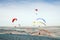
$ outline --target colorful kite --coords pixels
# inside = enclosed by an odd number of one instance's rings
[[[35,20],[41,20],[45,23],[47,22],[42,18],[38,18]]]

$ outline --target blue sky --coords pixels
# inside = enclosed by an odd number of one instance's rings
[[[17,25],[17,27],[19,23],[20,24],[23,26],[32,26],[32,22],[35,21],[36,18],[44,18],[46,21],[46,25],[49,26],[60,26],[60,17],[59,19],[60,15],[60,0],[32,0],[34,1],[30,0],[0,0],[0,26],[8,26]],[[14,18],[15,16],[18,20],[17,21],[13,23],[11,22],[12,18]],[[35,11],[36,7],[39,11],[38,10],[38,15],[35,14]]]

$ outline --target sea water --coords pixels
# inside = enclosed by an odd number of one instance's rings
[[[0,34],[0,40],[60,40],[60,38],[56,38],[47,36],[35,36],[29,35],[17,34]]]

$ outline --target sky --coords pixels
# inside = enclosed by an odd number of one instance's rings
[[[49,26],[60,26],[60,0],[0,0],[0,26],[13,26],[17,25],[17,27],[19,23],[21,26],[32,26],[33,25],[32,22],[36,20],[38,18],[42,18],[46,21],[46,25]],[[16,20],[13,24],[12,21],[12,20],[13,18],[17,18],[17,22]],[[38,9],[37,14],[36,16],[36,13],[35,9],[36,9]]]

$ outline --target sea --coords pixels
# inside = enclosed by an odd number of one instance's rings
[[[5,31],[8,32],[10,32],[14,30],[17,31],[14,29],[25,29],[23,28],[14,28],[4,27],[0,27],[0,40],[60,40],[60,26],[55,27],[57,26],[52,26],[50,27],[45,27],[43,28],[57,35],[57,37],[45,36],[47,35],[43,36],[32,35],[26,34],[28,35],[22,34],[10,34],[12,33],[8,34],[10,33],[5,33]],[[38,28],[34,28],[32,29],[36,29]],[[19,33],[19,30],[18,31]],[[22,32],[23,32],[23,31],[22,30]],[[3,34],[4,33],[6,34]]]
[[[28,35],[16,34],[0,34],[0,40],[60,40],[60,38],[58,36],[57,38],[46,36],[36,36]]]

